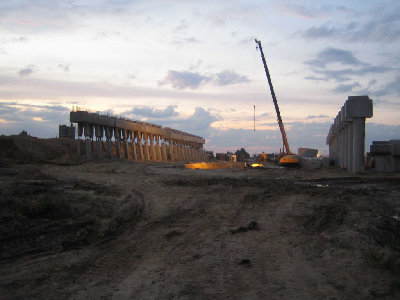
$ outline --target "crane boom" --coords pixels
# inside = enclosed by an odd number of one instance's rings
[[[265,71],[268,81],[270,89],[271,94],[277,115],[277,118],[282,137],[284,147],[285,149],[286,147],[286,153],[284,148],[283,150],[283,152],[289,155],[292,154],[289,147],[286,134],[282,120],[279,108],[274,90],[269,72],[264,55],[261,44],[261,41],[255,39],[255,41],[258,46],[260,50],[263,63]]]

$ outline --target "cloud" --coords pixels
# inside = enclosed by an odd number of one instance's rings
[[[178,114],[175,109],[178,107],[175,105],[171,105],[163,109],[157,109],[153,107],[144,106],[142,107],[136,107],[129,111],[128,111],[124,113],[133,114],[135,119],[135,116],[137,116],[156,119],[164,118],[168,118],[177,116]]]
[[[188,37],[174,37],[172,41],[173,44],[178,45],[183,45],[187,44],[200,43],[200,41],[194,37],[192,36]]]
[[[337,63],[344,65],[349,65],[356,66],[364,64],[356,58],[351,51],[344,50],[330,47],[318,53],[316,58],[312,60],[304,62],[304,63],[309,65],[313,67],[325,68],[328,64]]]
[[[259,130],[254,131],[251,129],[237,129],[219,130],[215,128],[213,130],[212,135],[207,138],[206,149],[213,149],[214,151],[222,149],[225,151],[233,151],[243,147],[250,153],[260,153],[264,151],[268,153],[273,152],[278,152],[281,147],[282,149],[282,137],[278,126],[275,126],[275,129]],[[297,148],[302,147],[307,147],[327,150],[326,149],[325,138],[331,124],[330,122],[306,123],[300,122],[291,123],[291,126],[287,126],[286,131],[290,147],[292,152],[297,152]]]
[[[303,77],[308,80],[321,81],[325,81],[327,80],[326,77],[320,77],[310,76],[306,76],[308,77]]]
[[[4,134],[8,135],[13,134],[17,134],[23,130],[27,130],[29,134],[41,137],[55,137],[58,133],[58,125],[68,123],[69,119],[69,110],[67,107],[59,105],[39,105],[14,102],[0,102],[0,119],[2,119],[2,125],[0,130],[0,134]]]
[[[160,81],[158,85],[170,85],[176,89],[184,89],[188,88],[193,90],[199,88],[207,83],[211,82],[218,86],[222,86],[243,83],[249,82],[250,81],[247,76],[238,74],[231,70],[225,70],[215,74],[204,75],[199,72],[185,71],[181,71],[169,70],[164,80]],[[201,62],[200,60],[197,65],[191,68],[191,70],[197,69]]]
[[[233,21],[237,22],[238,21],[246,23],[253,21],[255,17],[260,15],[260,9],[259,5],[254,3],[248,2],[242,4],[238,3],[235,3],[231,1],[227,1],[220,9],[209,12],[206,18],[214,24],[212,25],[220,26],[224,26],[230,22]]]
[[[241,83],[249,82],[250,81],[248,77],[244,75],[240,75],[230,70],[225,70],[221,72],[216,74],[216,81],[218,85],[225,85]]]
[[[193,90],[199,88],[210,80],[211,78],[207,76],[202,75],[199,73],[187,71],[181,71],[169,70],[164,80],[159,82],[159,85],[164,85],[168,84],[177,89],[184,89],[188,88]]]
[[[325,118],[329,118],[329,116],[321,114],[319,115],[310,115],[305,118],[306,119],[318,119]]]
[[[353,90],[354,88],[361,87],[361,85],[357,82],[350,84],[341,84],[337,86],[333,89],[333,92],[338,93],[347,93]]]
[[[351,12],[346,7],[337,5],[331,6],[333,5],[324,5],[317,7],[316,5],[308,6],[307,5],[287,3],[287,4],[276,6],[278,11],[283,14],[288,14],[303,18],[310,19],[314,19],[327,16],[333,13],[338,12]]]
[[[323,79],[327,81],[332,79],[336,81],[346,81],[351,79],[351,76],[364,76],[370,74],[379,74],[394,70],[390,67],[380,66],[366,66],[368,67],[364,67],[357,69],[340,69],[336,70],[324,69],[326,70],[314,69],[313,71],[318,74],[326,76]]]
[[[368,94],[375,96],[379,96],[394,95],[400,96],[400,75],[397,75],[394,79],[394,80],[380,87],[376,88],[371,88],[374,87],[376,83],[372,84],[368,84],[370,85],[363,91],[363,93]]]
[[[282,139],[278,128],[271,130],[258,130],[254,131],[250,129],[235,129],[221,130],[213,128],[211,135],[206,138],[207,142],[204,148],[218,152],[234,151],[243,147],[250,153],[273,152],[278,152],[282,145]],[[326,144],[326,137],[332,122],[314,122],[310,123],[300,122],[295,122],[290,124],[286,130],[289,143],[292,152],[297,153],[298,148],[303,147],[314,148],[327,155],[328,153],[328,147]],[[374,140],[383,140],[398,139],[398,133],[400,130],[400,125],[386,125],[367,122],[366,123],[366,151],[369,151],[369,147]]]
[[[383,9],[376,9],[369,19],[362,22],[349,22],[342,24],[332,24],[328,23],[320,26],[313,26],[300,31],[295,34],[307,40],[315,40],[333,38],[348,42],[369,42],[378,43],[382,42],[389,43],[393,43],[399,40],[400,36],[399,24],[400,18],[400,6],[388,5],[387,10]]]
[[[176,27],[175,28],[174,30],[177,31],[186,31],[189,27],[189,25],[187,21],[183,19],[179,22],[181,23]]]
[[[70,65],[68,64],[69,65],[62,64],[58,64],[58,65],[57,67],[62,70],[66,72],[70,71],[69,70]]]
[[[27,77],[31,75],[31,74],[37,70],[36,66],[32,64],[29,65],[19,71],[18,73],[20,77]]]
[[[19,37],[18,37],[6,40],[0,41],[0,44],[13,43],[20,43],[28,41],[28,38],[24,37],[25,36],[21,36]]]
[[[134,114],[133,118],[135,119],[135,115],[147,117],[146,122],[158,124],[164,127],[169,127],[189,133],[204,137],[208,136],[212,130],[211,125],[212,123],[221,119],[221,117],[210,109],[206,109],[202,107],[196,107],[194,113],[187,117],[180,117],[176,110],[177,106],[169,106],[165,109],[156,109],[152,107],[139,107],[123,113],[126,114]]]
[[[316,58],[308,61],[305,61],[304,64],[309,65],[312,71],[319,76],[308,76],[304,79],[312,80],[327,81],[332,80],[340,82],[351,80],[353,76],[365,76],[369,74],[381,74],[386,72],[395,70],[394,68],[385,66],[376,66],[365,63],[356,58],[352,52],[350,51],[334,48],[328,48],[317,53]],[[343,85],[343,84],[335,89],[336,92],[348,90],[357,86]],[[351,66],[351,68],[338,68],[337,64],[345,66]]]

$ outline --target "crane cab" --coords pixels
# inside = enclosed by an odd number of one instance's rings
[[[285,155],[279,159],[279,164],[286,167],[295,167],[299,165],[300,161],[300,159],[298,155],[290,154],[289,155]]]

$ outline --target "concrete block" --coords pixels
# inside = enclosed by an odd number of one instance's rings
[[[304,148],[298,148],[298,155],[302,157],[316,157],[318,153],[318,149]]]
[[[340,110],[338,114],[338,119],[337,124],[339,132],[340,131],[344,128],[345,124],[342,120],[342,113]]]
[[[330,159],[326,157],[316,158],[314,158],[300,157],[300,165],[302,168],[309,169],[318,169],[329,166]]]
[[[399,156],[385,155],[376,155],[378,156],[374,156],[375,164],[375,170],[379,172],[400,172],[400,158]]]
[[[346,108],[344,104],[341,109],[341,122],[350,122],[353,120],[351,118],[347,117],[346,113],[345,109],[346,111]],[[344,123],[346,124],[348,123]]]
[[[392,145],[392,150],[391,154],[394,156],[400,156],[400,140],[390,140],[390,141]]]
[[[373,156],[376,155],[390,155],[392,152],[392,145],[390,144],[384,143],[386,144],[372,144],[370,147],[370,151]]]
[[[369,118],[373,116],[373,107],[372,100],[367,96],[349,96],[347,101],[345,103],[345,108],[344,110],[345,114],[345,118]]]
[[[390,144],[390,142],[388,141],[373,141],[372,144]]]

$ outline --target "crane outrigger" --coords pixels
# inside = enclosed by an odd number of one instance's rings
[[[284,127],[276,97],[274,90],[269,72],[261,45],[261,41],[254,39],[261,53],[261,56],[265,71],[267,77],[270,90],[273,101],[277,115],[278,124],[281,132],[283,142],[283,146],[282,151],[278,157],[278,160],[280,164],[288,166],[297,165],[299,164],[299,157],[291,152]]]

